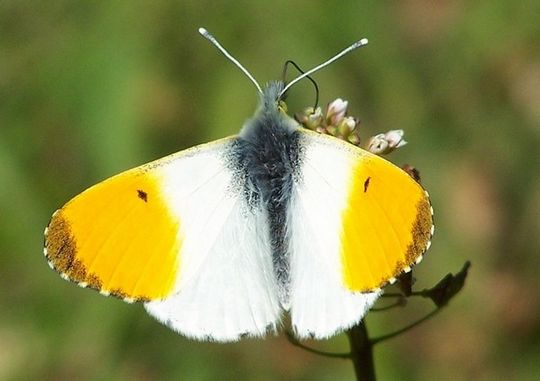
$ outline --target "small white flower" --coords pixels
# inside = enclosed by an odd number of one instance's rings
[[[403,139],[404,131],[402,130],[392,130],[385,133],[382,133],[372,137],[369,139],[367,149],[371,152],[377,154],[387,154],[398,148],[403,146],[408,143]]]
[[[345,116],[348,106],[348,102],[338,98],[329,104],[327,108],[326,117],[328,124],[336,126],[342,121]]]
[[[368,141],[367,150],[375,154],[381,154],[385,153],[388,148],[388,143],[384,138],[384,134],[378,134],[378,135],[371,137]]]
[[[404,139],[403,141],[404,131],[402,130],[391,130],[384,134],[385,138],[388,142],[390,148],[394,149],[399,148],[403,146],[408,143]]]

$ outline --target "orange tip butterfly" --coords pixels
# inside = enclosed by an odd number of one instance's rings
[[[283,96],[292,85],[351,51],[368,43],[362,39],[325,62],[288,83],[272,82],[262,88],[248,71],[221,46],[204,28],[198,31],[240,68],[255,85],[260,95],[260,105],[254,116],[245,123],[238,135],[188,149],[119,174],[87,189],[54,213],[45,232],[44,254],[50,266],[65,279],[130,302],[142,302],[148,313],[175,331],[196,340],[234,341],[246,336],[260,336],[277,331],[283,313],[289,312],[294,334],[299,338],[327,338],[359,322],[381,294],[381,289],[421,260],[423,253],[428,249],[433,232],[432,209],[426,191],[404,171],[382,158],[336,138],[305,130],[283,110]]]

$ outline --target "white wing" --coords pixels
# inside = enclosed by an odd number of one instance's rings
[[[274,330],[279,319],[280,309],[272,267],[267,216],[263,209],[250,203],[246,197],[242,175],[231,165],[229,152],[235,140],[230,139],[197,148],[190,154],[184,155],[171,161],[162,167],[164,183],[163,188],[170,206],[179,217],[182,243],[178,277],[174,293],[164,300],[147,302],[145,306],[147,312],[172,329],[189,337],[202,340],[233,341],[245,336],[262,336],[270,330]]]
[[[381,292],[363,293],[353,293],[344,287],[340,257],[340,238],[341,214],[347,198],[346,190],[351,168],[351,155],[345,150],[336,149],[335,143],[326,136],[302,131],[300,141],[300,148],[303,157],[299,174],[295,182],[288,219],[290,236],[291,276],[292,281],[290,307],[293,330],[299,338],[326,338],[357,323],[378,298]]]

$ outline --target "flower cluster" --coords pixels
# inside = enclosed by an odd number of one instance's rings
[[[346,141],[357,146],[361,146],[361,140],[359,134],[359,127],[360,123],[358,119],[347,115],[348,102],[339,98],[328,104],[325,114],[320,107],[315,108],[309,107],[302,112],[295,115],[296,120],[306,128],[321,133],[330,135]],[[403,130],[391,130],[385,133],[378,134],[369,138],[366,145],[363,148],[377,155],[387,154],[403,146],[408,143],[403,138],[404,133]]]

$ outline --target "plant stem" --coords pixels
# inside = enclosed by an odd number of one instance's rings
[[[377,337],[370,340],[371,344],[373,345],[386,340],[390,339],[399,335],[417,326],[431,318],[441,311],[442,308],[436,308],[431,312],[420,319],[394,332]]]
[[[350,359],[352,354],[350,353],[334,353],[322,351],[310,347],[303,344],[297,339],[296,339],[292,333],[288,332],[287,331],[286,336],[288,341],[293,345],[303,349],[311,353],[322,356],[326,357],[335,358]]]
[[[354,365],[355,373],[357,381],[376,381],[373,354],[373,345],[369,338],[366,326],[364,321],[362,321],[347,331],[351,349],[352,360]]]

